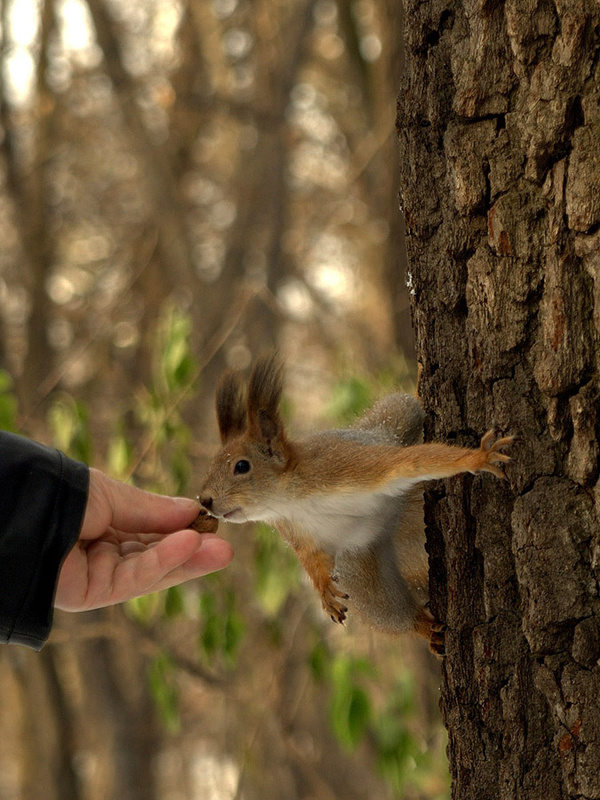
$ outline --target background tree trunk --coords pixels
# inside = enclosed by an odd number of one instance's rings
[[[600,713],[599,552],[598,387],[600,304],[600,7],[593,1],[514,0],[484,3],[471,0],[406,0],[406,74],[399,101],[398,127],[401,153],[401,194],[408,234],[409,278],[418,352],[423,368],[420,390],[428,413],[427,438],[474,444],[488,428],[517,436],[505,483],[488,476],[457,478],[430,492],[427,513],[433,603],[448,625],[442,696],[455,798],[600,798]]]

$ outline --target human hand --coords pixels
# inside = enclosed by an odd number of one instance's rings
[[[210,533],[200,534],[187,528],[198,515],[199,507],[195,501],[152,494],[112,479],[96,469],[91,469],[89,496],[81,532],[78,541],[68,555],[60,571],[55,599],[55,607],[70,611],[81,611],[119,603],[138,596],[168,588],[184,581],[222,569],[230,563],[234,553],[229,543]]]

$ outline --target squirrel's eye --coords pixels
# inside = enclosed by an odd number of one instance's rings
[[[234,474],[244,474],[249,472],[251,468],[251,463],[247,460],[244,459],[237,462],[234,467]]]

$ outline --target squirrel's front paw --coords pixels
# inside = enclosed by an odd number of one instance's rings
[[[508,446],[514,441],[514,437],[510,436],[496,439],[493,431],[489,431],[482,437],[479,453],[481,460],[481,464],[477,469],[490,472],[500,478],[506,477],[503,469],[501,465],[510,461],[510,456],[500,452],[499,449]]]
[[[336,585],[337,578],[331,575],[328,580],[320,589],[323,609],[331,618],[334,622],[342,624],[344,623],[348,609],[344,602],[349,599],[349,595],[339,589]]]

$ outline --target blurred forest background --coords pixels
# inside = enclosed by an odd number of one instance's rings
[[[413,390],[416,370],[413,358],[397,182],[394,118],[401,65],[401,13],[390,0],[5,0],[1,3],[0,140],[0,424],[55,445],[117,477],[159,492],[195,495],[217,440],[213,406],[214,383],[225,366],[246,367],[258,352],[276,345],[287,362],[286,411],[295,430],[348,421],[375,397],[397,387]],[[437,708],[438,666],[418,642],[376,636],[352,619],[345,630],[331,624],[290,554],[272,531],[261,527],[221,526],[237,554],[225,572],[121,607],[80,615],[57,614],[52,639],[39,655],[15,646],[0,650],[0,800],[280,800],[448,797],[445,740]]]

